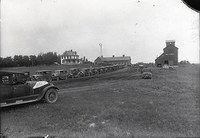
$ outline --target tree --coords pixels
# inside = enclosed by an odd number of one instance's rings
[[[189,64],[190,64],[190,62],[185,60],[183,60],[178,63],[180,64],[184,64],[182,65]]]
[[[30,55],[29,57],[30,61],[30,65],[33,66],[37,65],[37,57],[34,55]]]
[[[7,58],[3,58],[2,62],[3,62],[4,67],[11,67],[15,66],[15,62],[14,64],[12,57],[5,57]]]
[[[45,64],[43,62],[43,56],[42,55],[38,55],[36,61],[38,66],[39,65]]]
[[[29,66],[30,64],[29,58],[26,54],[24,57],[23,55],[22,62],[23,66]]]

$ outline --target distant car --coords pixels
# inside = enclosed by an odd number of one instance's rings
[[[80,72],[79,71],[79,76],[83,77],[86,76],[91,76],[92,74],[92,72],[90,68],[82,68]]]
[[[50,82],[52,81],[52,71],[50,70],[40,70],[36,71],[36,74],[31,76],[33,77],[32,78],[33,80],[42,81],[42,80]]]
[[[80,73],[80,69],[78,68],[71,68],[69,71],[69,73],[67,77],[70,78],[79,78],[80,76],[79,71]]]
[[[91,68],[91,72],[93,76],[94,75],[98,74],[98,72],[97,68]]]
[[[145,79],[151,79],[152,77],[152,73],[150,72],[143,72],[142,74],[142,78]]]
[[[108,71],[106,67],[100,67],[102,71],[102,73],[104,73]]]
[[[67,78],[69,71],[65,70],[55,70],[53,74],[52,75],[52,80],[63,80],[67,79]]]
[[[100,74],[104,72],[103,68],[99,67],[94,68],[98,71],[98,74]]]
[[[113,65],[113,69],[116,70],[120,69],[119,68],[119,65],[115,64],[117,65]]]
[[[126,65],[122,64],[117,65],[120,66],[117,68],[121,69],[125,67],[125,66]]]
[[[106,67],[108,71],[109,72],[114,70],[114,68],[110,65],[111,66],[106,66]]]
[[[29,80],[27,74],[23,72],[5,71],[0,71],[0,107],[10,106],[12,105],[21,104],[25,103],[34,102],[44,99],[48,103],[54,103],[57,101],[58,97],[58,88],[51,83],[50,83],[46,81],[27,81]]]

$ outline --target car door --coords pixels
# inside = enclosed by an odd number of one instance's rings
[[[13,98],[28,96],[32,95],[33,93],[34,92],[30,90],[32,90],[30,86],[26,83],[27,82],[22,79],[24,78],[23,74],[18,74],[16,75],[17,77],[17,83],[13,84]]]
[[[3,75],[5,76],[1,76],[0,91],[0,101],[3,102],[8,100],[12,98],[13,96],[13,90],[12,85],[10,81],[11,79],[10,80],[11,76],[9,75]]]
[[[34,93],[33,92],[30,86],[25,83],[23,84],[19,84],[13,85],[13,98],[17,98],[21,97],[30,96]]]

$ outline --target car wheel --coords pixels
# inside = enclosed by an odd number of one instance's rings
[[[58,94],[57,90],[52,88],[53,89],[50,89],[46,92],[45,97],[45,101],[48,103],[55,103],[56,102],[58,98]]]

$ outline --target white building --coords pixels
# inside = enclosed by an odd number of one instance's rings
[[[76,51],[68,50],[70,51],[65,51],[61,56],[61,64],[73,65],[74,64],[80,64],[82,61],[83,60],[79,59],[79,54],[78,56]]]

